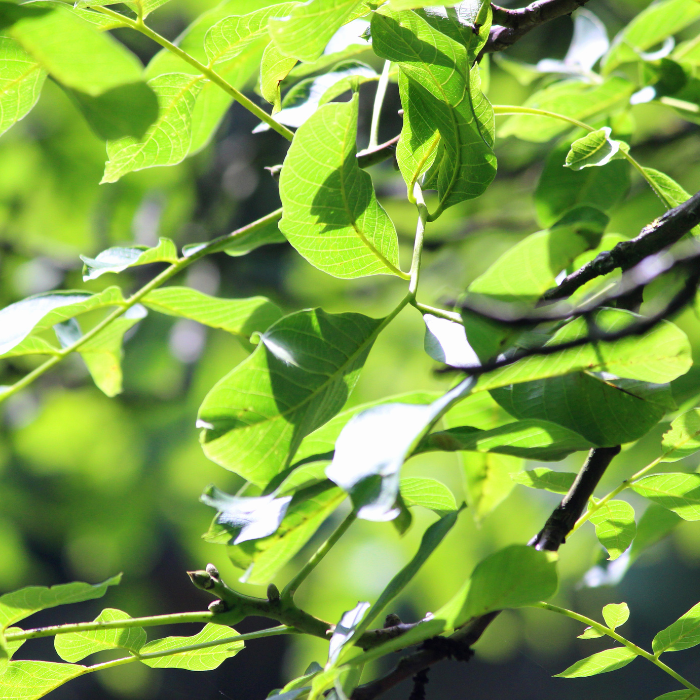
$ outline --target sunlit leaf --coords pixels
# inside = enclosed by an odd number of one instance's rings
[[[642,496],[673,511],[685,520],[692,521],[700,520],[700,474],[666,473],[647,476],[632,484],[632,489]]]
[[[630,545],[636,534],[636,525],[634,517],[634,510],[631,505],[624,501],[616,500],[611,500],[597,509],[590,517],[590,521],[594,524],[597,538],[608,552],[610,560],[617,559]]]
[[[118,3],[113,0],[78,0],[75,6],[79,8],[103,6],[117,4],[124,4],[128,7],[143,19],[154,10],[168,2],[170,0],[122,0]]]
[[[178,260],[177,250],[174,243],[170,239],[161,238],[157,246],[150,248],[146,246],[114,247],[101,252],[94,259],[84,256],[80,256],[84,264],[83,277],[84,281],[94,279],[107,272],[118,273],[129,267],[157,262],[166,262],[173,263]]]
[[[335,664],[343,648],[350,642],[354,635],[366,612],[370,607],[370,602],[360,602],[351,610],[344,612],[334,630],[329,643],[329,649],[328,664],[331,665]]]
[[[429,314],[424,314],[423,318],[426,328],[424,340],[424,349],[429,356],[438,361],[454,367],[462,367],[479,365],[479,358],[469,344],[463,324],[458,323]]]
[[[55,635],[54,644],[57,653],[65,661],[72,662],[79,661],[96,652],[109,649],[123,649],[137,653],[146,642],[146,631],[141,627],[126,627],[119,629],[94,630]],[[129,615],[119,610],[108,608],[100,613],[94,622],[105,622],[126,621],[132,619]]]
[[[654,638],[652,644],[652,649],[655,654],[666,652],[683,650],[700,644],[700,604],[697,604],[671,625],[658,633]]]
[[[579,639],[594,639],[599,638],[605,636],[603,633],[592,627],[587,627],[581,635],[577,635]]]
[[[616,647],[611,649],[598,653],[577,662],[562,672],[554,676],[556,677],[569,678],[575,678],[592,676],[616,670],[625,666],[636,658],[636,654],[631,650],[626,647]]]
[[[693,454],[700,450],[700,409],[693,409],[677,417],[671,424],[670,428],[664,435],[662,441],[663,459],[664,463],[677,461]]]
[[[517,483],[532,488],[540,489],[560,494],[566,494],[574,483],[577,475],[571,472],[559,472],[544,468],[538,468],[519,472],[511,475],[511,478]]]
[[[320,310],[305,310],[284,317],[267,330],[253,354],[215,385],[205,398],[199,412],[199,421],[205,428],[202,437],[203,450],[214,461],[262,486],[285,468],[304,437],[334,416],[344,404],[354,385],[382,322],[359,314],[328,314]]]
[[[192,115],[197,95],[203,85],[203,77],[186,74],[170,73],[152,79],[147,82],[157,96],[159,107],[158,118],[149,128],[142,138],[124,137],[107,143],[108,158],[102,183],[115,182],[127,173],[152,167],[177,164],[185,158],[190,148]]]
[[[566,160],[566,166],[574,170],[605,165],[613,160],[624,159],[624,154],[628,151],[629,147],[626,143],[610,138],[611,132],[610,127],[604,127],[573,142]]]
[[[298,131],[285,159],[280,180],[280,192],[284,213],[279,227],[292,245],[313,265],[326,272],[340,278],[351,278],[374,274],[404,274],[399,271],[397,236],[392,222],[377,200],[369,174],[359,168],[356,158],[356,136],[359,98],[356,94],[349,103],[327,103],[304,123]]]
[[[271,42],[266,47],[263,53],[260,69],[260,88],[262,96],[274,107],[273,112],[278,112],[281,108],[281,94],[280,85],[297,63],[297,58],[286,56],[281,53],[277,46]]]
[[[406,507],[420,506],[428,508],[441,515],[457,510],[457,505],[454,495],[446,485],[434,479],[415,477],[406,477],[400,480],[400,492]]]
[[[0,673],[0,697],[21,700],[33,700],[43,697],[59,686],[80,675],[86,671],[86,667],[74,664],[66,664],[42,661],[23,661],[9,662]]]
[[[143,302],[147,307],[164,314],[191,319],[208,326],[222,329],[230,333],[247,338],[256,332],[263,332],[282,317],[282,313],[278,307],[264,297],[253,297],[245,299],[224,299],[210,296],[196,290],[185,287],[164,287],[152,291],[144,297]]]
[[[629,619],[630,612],[626,603],[621,603],[619,604],[609,604],[605,606],[602,611],[603,617],[607,626],[613,630],[622,625]]]
[[[153,668],[177,668],[192,671],[206,671],[215,669],[227,659],[235,655],[244,648],[244,642],[235,640],[218,645],[176,653],[177,649],[235,637],[238,633],[233,628],[223,625],[209,623],[196,635],[189,637],[171,637],[151,642],[142,647],[140,651],[140,660],[145,664]],[[160,656],[147,657],[148,654],[167,652],[176,652]]]
[[[314,61],[320,56],[328,42],[339,28],[339,27],[352,19],[355,14],[365,14],[364,0],[310,0],[304,3],[297,3],[295,8],[279,19],[271,20],[269,26],[270,34],[274,43],[282,54],[305,61]]]
[[[523,466],[523,460],[515,457],[491,452],[484,453],[460,452],[466,495],[470,510],[477,523],[487,516],[509,496],[515,485],[511,478],[512,474],[521,470]]]

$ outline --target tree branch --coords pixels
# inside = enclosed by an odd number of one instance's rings
[[[571,13],[586,4],[587,0],[538,0],[524,8],[518,9],[508,9],[492,4],[494,26],[490,29],[490,34],[482,53],[499,52],[511,46],[533,29],[549,21]]]

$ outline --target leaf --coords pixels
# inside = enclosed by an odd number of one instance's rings
[[[223,299],[207,295],[191,288],[174,286],[157,289],[150,292],[144,297],[143,302],[146,306],[160,313],[190,319],[214,328],[218,328],[247,339],[255,332],[264,332],[282,317],[282,311],[265,297],[253,297],[245,299]]]
[[[80,291],[70,291],[50,292],[29,297],[0,310],[0,355],[7,353],[25,340],[32,331],[38,332],[47,329],[60,322],[91,310],[104,307],[121,305],[124,301],[119,288],[110,287],[97,294]]]
[[[632,488],[636,493],[654,502],[671,510],[685,520],[691,521],[700,520],[700,474],[664,473],[645,477],[633,483]]]
[[[424,314],[423,318],[426,328],[424,340],[424,349],[429,356],[438,361],[454,367],[467,367],[479,364],[479,358],[469,344],[463,324],[458,323],[429,314]]]
[[[696,453],[700,448],[700,409],[694,409],[680,415],[672,422],[669,430],[662,437],[663,462],[674,462]]]
[[[600,113],[607,113],[625,104],[635,88],[634,84],[621,77],[611,77],[600,84],[589,84],[582,82],[562,81],[535,93],[524,103],[524,107],[537,109],[557,113],[577,120],[583,121]],[[512,135],[522,140],[543,143],[548,141],[559,134],[572,129],[572,125],[560,120],[549,117],[521,114],[512,117],[505,122],[500,130],[499,135],[504,137]]]
[[[141,662],[153,668],[178,668],[191,671],[206,671],[215,669],[227,659],[235,655],[245,647],[242,641],[233,640],[229,643],[160,656],[153,656],[148,658],[147,654],[154,654],[226,639],[237,636],[237,632],[233,628],[223,625],[208,623],[198,634],[190,637],[169,637],[151,642],[142,647],[139,653]]]
[[[11,625],[39,611],[61,605],[86,601],[102,597],[109,586],[118,585],[121,578],[121,574],[94,585],[79,582],[57,585],[52,587],[32,586],[17,590],[0,596],[0,632],[4,630]]]
[[[127,173],[152,167],[177,164],[185,158],[190,148],[191,135],[192,113],[197,95],[202,86],[203,77],[179,73],[173,73],[156,77],[147,82],[158,98],[159,110],[158,118],[140,139],[128,136],[108,142],[107,147],[108,158],[102,183],[115,182]]]
[[[631,505],[624,501],[616,500],[611,500],[592,513],[589,519],[594,524],[597,538],[608,552],[610,560],[615,560],[629,547],[636,534],[636,526],[634,516],[634,510]]]
[[[595,207],[603,211],[609,211],[629,190],[630,179],[629,173],[630,167],[627,161],[613,160],[606,165],[596,168],[585,168],[579,171],[564,167],[570,147],[567,139],[553,149],[548,155],[534,195],[538,222],[544,226],[552,226],[567,212],[579,206],[585,205]]]
[[[655,655],[659,655],[665,652],[677,651],[687,649],[696,646],[700,643],[700,603],[694,606],[687,612],[671,625],[658,633],[654,638],[652,644],[652,648]]]
[[[40,64],[15,41],[4,33],[0,35],[0,135],[6,131],[18,121],[24,118],[35,105],[39,98],[47,74]]]
[[[358,61],[345,61],[335,66],[328,72],[315,77],[303,80],[298,83],[287,92],[281,104],[282,109],[274,115],[276,121],[292,128],[298,128],[322,105],[334,99],[350,89],[356,90],[362,83],[379,79],[374,69],[367,65]],[[266,131],[270,128],[267,124],[261,123],[253,132]]]
[[[84,666],[41,661],[23,661],[9,662],[0,674],[0,697],[21,700],[34,700],[42,697],[68,681],[82,674],[88,669]]]
[[[351,20],[358,10],[360,15],[366,12],[363,0],[309,0],[304,3],[297,3],[295,7],[287,16],[271,20],[269,24],[270,35],[281,54],[309,62],[317,59],[322,53],[329,40],[342,25]]]
[[[141,80],[142,66],[136,56],[109,34],[100,32],[66,6],[59,3],[49,3],[38,8],[3,3],[0,7],[0,18],[5,26],[10,25],[7,31],[37,63],[62,85],[93,96],[99,95],[113,88]]]
[[[655,700],[691,700],[694,698],[698,697],[694,692],[690,690],[684,689],[663,694],[662,696],[658,696]]]
[[[622,603],[618,604],[609,604],[605,606],[602,611],[603,617],[607,626],[612,630],[614,630],[625,623],[629,618],[630,612],[626,603]]]
[[[243,256],[263,245],[286,242],[286,238],[282,235],[278,228],[278,222],[281,215],[280,209],[264,217],[265,221],[259,220],[237,230],[228,236],[227,239],[212,247],[208,252],[217,252],[221,251],[233,257]],[[183,249],[183,257],[190,257],[209,244],[205,243],[185,245]]]
[[[488,515],[505,500],[514,488],[514,484],[511,478],[512,474],[522,469],[523,463],[522,459],[493,453],[462,453],[461,458],[467,501],[477,523]]]
[[[55,635],[54,644],[57,653],[64,661],[73,662],[79,661],[92,654],[103,650],[121,648],[137,654],[146,642],[146,631],[140,627],[126,627],[118,629],[97,630]],[[107,622],[124,621],[133,619],[127,614],[117,609],[107,608],[100,613],[94,622]]]
[[[332,459],[335,443],[343,428],[353,417],[366,410],[373,407],[390,403],[421,404],[428,404],[439,398],[441,394],[437,392],[414,391],[398,395],[386,397],[379,400],[358,405],[341,412],[324,425],[306,437],[295,454],[294,460],[296,464],[317,459]]]
[[[619,65],[625,62],[640,60],[639,53],[652,47],[680,31],[700,17],[700,6],[692,0],[663,0],[649,6],[635,17],[615,38],[609,52],[602,62],[602,67],[604,74],[608,74]]]
[[[340,278],[352,278],[374,274],[395,274],[406,277],[399,269],[397,236],[392,222],[377,200],[369,174],[360,169],[357,163],[355,145],[359,99],[356,94],[349,103],[330,103],[323,106],[299,128],[285,159],[280,180],[280,194],[284,212],[279,228],[292,245],[312,264],[323,271]]]
[[[24,355],[41,354],[47,354],[52,355],[57,354],[61,350],[39,337],[29,336],[0,357],[4,358]]]
[[[400,512],[397,502],[399,491],[401,467],[421,439],[450,407],[470,392],[474,382],[472,378],[468,378],[430,405],[415,405],[395,403],[376,406],[354,416],[345,426],[337,439],[332,463],[326,470],[326,476],[350,494],[359,518],[376,521],[386,521],[395,519]]]
[[[158,246],[150,248],[146,246],[113,247],[99,253],[95,259],[80,255],[80,257],[84,264],[83,275],[83,281],[94,279],[108,272],[119,273],[129,267],[158,262],[176,263],[178,259],[177,250],[174,243],[169,239],[160,237]]]
[[[571,472],[559,472],[543,468],[537,468],[520,472],[510,475],[515,482],[531,488],[547,490],[553,493],[566,494],[574,483],[577,475]]]
[[[404,151],[401,159],[409,161],[401,170],[411,178],[407,180],[408,192],[412,195],[413,185],[429,155],[430,149],[422,141],[427,138],[433,143],[435,125],[440,132],[441,144],[436,159],[436,178],[440,204],[432,217],[445,208],[480,195],[492,181],[496,171],[496,159],[493,152],[494,134],[493,109],[481,92],[478,66],[472,67],[476,55],[488,35],[488,23],[483,25],[477,33],[437,14],[408,11],[396,13],[383,10],[383,14],[375,13],[372,19],[373,50],[381,57],[396,63],[411,82],[407,95],[419,102],[408,110],[409,116],[418,115],[419,123],[414,123],[402,137],[412,155],[406,159]],[[432,128],[422,124],[426,119]]]
[[[266,7],[244,15],[233,15],[220,20],[211,27],[205,34],[204,45],[208,61],[208,65],[212,66],[236,58],[252,44],[263,40],[266,44],[269,39],[267,30],[269,20],[274,17],[280,17],[289,13],[298,3],[288,2]]]
[[[644,173],[647,178],[653,181],[657,189],[661,191],[662,196],[667,208],[673,208],[686,201],[690,198],[690,194],[674,180],[664,173],[650,168],[644,168]],[[692,232],[696,234],[700,227],[695,227]]]
[[[216,520],[219,524],[227,525],[231,529],[238,533],[233,540],[232,544],[238,544],[250,540],[264,538],[274,533],[279,527],[286,513],[292,498],[288,496],[277,498],[272,494],[259,497],[242,497],[232,496],[219,490],[213,486],[209,486],[202,495],[200,500],[207,505],[212,507],[219,511]]]
[[[579,639],[590,639],[599,638],[605,636],[603,633],[592,627],[587,627],[581,635],[577,635]]]
[[[542,461],[559,461],[573,452],[590,449],[593,445],[575,432],[551,422],[542,420],[522,420],[490,430],[481,430],[467,426],[453,428],[428,435],[417,448],[416,452],[438,451],[460,451],[493,452]]]
[[[662,506],[651,504],[643,513],[637,525],[637,534],[632,544],[630,551],[630,559],[634,560],[646,549],[655,544],[669,534],[682,520],[679,516],[675,513]]]
[[[603,651],[588,657],[577,662],[561,673],[553,677],[572,678],[587,677],[616,670],[625,666],[636,658],[636,654],[631,650],[626,647],[616,647]]]
[[[432,510],[441,516],[457,510],[457,504],[451,490],[441,482],[430,478],[407,477],[400,480],[400,492],[406,507],[422,506]]]
[[[262,96],[273,105],[273,113],[281,110],[281,93],[280,86],[282,81],[286,78],[297,63],[296,57],[289,57],[282,54],[275,44],[271,42],[266,46],[261,60],[260,73],[260,87]]]
[[[550,598],[556,591],[558,584],[556,568],[556,556],[549,552],[539,551],[525,545],[511,545],[483,559],[475,568],[466,587],[455,597],[457,601],[466,594],[466,599],[455,621],[455,627],[467,620],[493,611],[526,606],[536,602]]]
[[[588,167],[602,166],[614,160],[624,159],[624,155],[629,149],[629,145],[621,141],[610,138],[611,132],[610,127],[604,127],[573,142],[566,160],[566,166],[576,171]]]
[[[122,0],[122,3],[128,7],[141,18],[144,19],[154,10],[168,2],[170,0]],[[93,7],[120,4],[111,0],[78,0],[74,6],[78,8]]]
[[[334,416],[347,400],[383,321],[352,313],[330,315],[321,310],[305,310],[284,317],[267,330],[253,354],[215,385],[205,398],[199,412],[199,423],[205,427],[202,437],[203,449],[209,458],[261,486],[286,467],[303,438]]]
[[[360,602],[353,609],[343,613],[339,622],[335,627],[329,643],[329,647],[328,666],[335,665],[342,650],[352,639],[367,610],[371,607],[369,602]]]

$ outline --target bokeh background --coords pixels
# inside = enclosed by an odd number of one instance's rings
[[[38,614],[36,624],[90,619],[104,606],[123,608],[133,616],[202,609],[209,600],[191,586],[185,572],[213,561],[231,584],[242,574],[229,563],[224,548],[202,541],[213,512],[197,500],[209,482],[231,492],[239,479],[202,456],[195,424],[196,409],[209,388],[248,353],[228,334],[151,313],[128,338],[125,346],[123,394],[111,400],[94,387],[81,360],[74,356],[4,405],[0,422],[0,593],[26,585],[101,579],[123,570],[124,582],[101,601]],[[252,134],[256,120],[234,104],[209,148],[177,166],[130,174],[116,184],[99,185],[106,150],[59,87],[49,80],[37,108],[0,140],[0,307],[49,289],[102,288],[117,283],[134,290],[159,269],[153,265],[82,284],[79,254],[93,255],[113,244],[155,244],[158,236],[170,236],[180,245],[211,239],[278,207],[277,182],[262,168],[283,162],[286,143],[274,133]],[[658,669],[640,660],[613,675],[577,680],[550,678],[575,660],[605,647],[605,642],[576,640],[581,626],[538,610],[503,613],[476,647],[476,657],[470,664],[443,663],[432,672],[427,697],[437,699],[653,698],[676,687]],[[481,199],[452,208],[428,230],[421,298],[428,304],[452,299],[510,245],[538,229],[532,197],[550,145],[527,144],[510,138],[498,141],[499,172],[496,181]],[[700,599],[700,524],[683,523],[671,536],[645,553],[616,585],[586,585],[583,575],[602,558],[590,524],[580,530],[561,551],[561,603],[595,617],[605,603],[626,601],[633,612],[625,633],[642,646]],[[71,682],[51,697],[168,700],[258,700],[328,653],[322,641],[279,637],[250,643],[248,649],[210,674],[152,670],[136,664]],[[318,272],[286,245],[273,245],[236,259],[220,253],[198,262],[176,282],[228,298],[265,294],[287,311],[318,305],[331,312],[352,310],[375,316],[385,314],[404,292],[399,281],[378,276],[345,283]],[[526,541],[541,525],[558,497],[518,487],[487,517],[477,523],[469,511],[393,608],[406,621],[440,606],[454,592],[480,558],[509,543]],[[425,526],[434,516],[419,512],[410,532],[401,539],[390,524],[357,522],[300,591],[300,600],[315,614],[333,621],[359,600],[372,600],[414,551]],[[376,343],[350,402],[355,404],[415,389],[445,389],[451,379],[435,374],[435,363],[424,353],[421,315],[409,307],[395,321]],[[635,105],[634,155],[645,165],[665,171],[692,193],[700,189],[700,131],[666,107]],[[406,188],[390,162],[371,169],[381,200],[397,225],[405,264],[409,259],[416,212],[402,199]],[[663,210],[660,202],[635,175],[626,198],[614,209],[608,230],[632,237]],[[571,37],[572,20],[563,18],[534,31],[508,53],[525,62],[564,55]],[[174,0],[150,16],[153,27],[172,39],[216,0]],[[658,455],[663,425],[615,461],[601,488],[602,493]],[[454,455],[429,455],[410,461],[405,473],[439,478],[464,497],[460,460]],[[488,97],[496,104],[520,104],[537,85],[523,85],[492,61]],[[644,0],[594,0],[587,6],[607,24],[611,36],[648,3]],[[400,129],[398,90],[392,84],[386,101],[379,140],[394,136]],[[700,680],[700,653],[695,649],[672,655],[672,663],[691,679]],[[0,362],[0,384],[10,384],[35,365],[23,358]],[[119,32],[118,36],[147,63],[158,47],[135,33]],[[360,146],[364,146],[375,84],[363,85]],[[17,657],[55,659],[49,640],[26,644]],[[691,407],[700,385],[694,373],[676,387],[680,400]],[[691,310],[678,320],[700,351],[700,324]],[[244,13],[263,3],[254,0],[233,0],[231,13]],[[300,564],[296,559],[275,580],[281,587]],[[238,628],[249,632],[268,623],[249,619]],[[386,698],[407,698],[411,687],[405,684]],[[562,468],[578,469],[583,455],[571,457]],[[239,590],[262,596],[261,588],[235,583]],[[310,550],[333,525],[330,521],[310,544]],[[371,51],[361,58],[381,69]],[[694,470],[698,463],[691,458],[679,468]],[[646,504],[629,497],[640,514]],[[167,633],[194,634],[186,626]]]

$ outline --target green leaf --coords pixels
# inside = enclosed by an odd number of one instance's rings
[[[700,474],[693,473],[689,474],[681,473],[666,473],[644,477],[632,485],[633,490],[642,496],[654,502],[671,510],[685,520],[692,521],[700,520]]]
[[[86,601],[102,597],[109,586],[120,584],[121,574],[94,585],[79,582],[57,585],[52,587],[32,586],[17,590],[0,596],[0,631],[4,631],[9,626],[39,611],[61,605]]]
[[[381,405],[392,403],[419,404],[428,404],[440,397],[440,392],[432,392],[417,391],[388,397],[379,400],[358,405],[341,412],[324,425],[306,437],[295,454],[294,459],[295,463],[299,464],[305,461],[310,461],[314,458],[330,460],[338,437],[344,427],[353,417],[370,408]]]
[[[270,39],[267,31],[269,20],[274,17],[281,17],[287,15],[298,3],[288,2],[265,8],[243,15],[225,17],[212,26],[206,33],[204,43],[208,65],[212,66],[232,59],[237,57],[255,42],[263,41],[267,43]]]
[[[352,610],[344,612],[339,622],[335,627],[329,643],[329,648],[328,663],[334,666],[344,648],[356,636],[356,632],[366,612],[370,607],[370,602],[359,602]]]
[[[440,131],[441,143],[435,160],[437,186],[440,203],[437,211],[480,195],[492,181],[496,171],[496,159],[493,152],[494,134],[493,109],[481,92],[478,66],[472,67],[476,54],[488,34],[488,27],[485,23],[476,35],[471,29],[435,15],[410,11],[395,13],[385,11],[372,17],[373,50],[381,57],[396,63],[412,84],[404,93],[413,103],[408,110],[409,118],[418,118],[402,135],[406,150],[402,150],[402,170],[407,179],[408,192],[412,195],[414,182],[432,155],[435,126]]]
[[[263,53],[260,68],[260,88],[262,96],[273,105],[273,113],[281,110],[281,93],[280,86],[282,81],[286,78],[297,63],[296,57],[289,57],[282,54],[275,44],[271,42],[266,47]]]
[[[400,480],[400,492],[404,502],[407,507],[421,506],[432,510],[441,516],[458,509],[453,492],[444,484],[434,479],[415,477],[407,477]]]
[[[655,544],[671,532],[682,520],[679,516],[675,513],[662,506],[651,504],[643,513],[637,525],[637,534],[632,544],[630,551],[630,559],[634,560],[646,549]]]
[[[630,545],[636,534],[636,525],[634,517],[634,510],[631,505],[624,501],[616,500],[611,500],[595,511],[590,517],[590,521],[594,524],[597,538],[608,552],[610,560],[617,559]]]
[[[359,518],[376,521],[386,521],[395,519],[400,512],[397,502],[399,491],[401,467],[421,439],[447,410],[470,392],[475,381],[469,377],[430,405],[415,405],[398,403],[378,405],[354,416],[345,426],[337,439],[332,463],[326,470],[326,476],[349,493]]]
[[[42,697],[68,681],[82,674],[87,670],[85,666],[41,661],[11,661],[0,674],[0,697],[21,700],[34,700]]]
[[[453,428],[428,435],[417,448],[416,452],[438,451],[459,451],[494,452],[541,461],[559,461],[573,452],[590,449],[593,445],[577,433],[551,422],[542,420],[523,420],[490,430],[481,430],[467,426]]]
[[[566,494],[574,483],[577,475],[571,472],[559,472],[544,468],[535,468],[537,469],[522,471],[510,476],[515,482],[531,488],[546,490],[553,493]]]
[[[192,671],[206,671],[215,669],[227,659],[235,655],[244,648],[244,642],[235,640],[219,645],[148,658],[145,655],[174,651],[180,648],[193,646],[228,639],[238,634],[233,628],[223,625],[208,623],[198,634],[190,637],[170,637],[148,643],[140,651],[140,660],[145,664],[153,668],[177,668]]]
[[[624,153],[628,152],[629,146],[624,142],[610,138],[611,132],[610,127],[604,127],[573,142],[566,160],[566,166],[576,171],[589,167],[602,166],[614,160],[624,159]]]
[[[672,422],[669,430],[663,435],[662,442],[663,457],[662,462],[674,462],[696,453],[700,448],[700,409],[694,409],[680,415]]]
[[[577,635],[579,639],[590,639],[599,638],[605,636],[603,633],[592,627],[587,627],[581,635]]]
[[[150,248],[146,246],[113,247],[99,253],[95,259],[80,255],[80,257],[84,264],[83,275],[83,281],[94,279],[108,272],[118,273],[129,267],[158,262],[176,263],[178,259],[177,250],[174,243],[169,239],[160,237],[158,246]]]
[[[636,658],[636,654],[631,650],[626,647],[615,647],[588,657],[577,662],[555,677],[570,678],[588,677],[616,670],[625,666]]]
[[[683,650],[696,646],[700,643],[700,603],[694,606],[687,612],[671,625],[658,633],[654,638],[652,644],[652,648],[655,655],[667,652]]]
[[[210,327],[223,329],[228,332],[248,339],[253,333],[265,331],[282,317],[282,311],[265,297],[253,297],[245,299],[224,299],[213,297],[188,287],[164,287],[148,293],[143,299],[143,303],[150,308],[164,314],[191,319]]]
[[[434,359],[454,367],[468,367],[480,364],[479,358],[469,344],[463,324],[444,319],[427,313],[422,316],[426,327],[424,342],[424,348],[427,354]]]
[[[563,81],[536,92],[522,106],[557,113],[581,121],[602,113],[608,113],[625,104],[635,88],[634,84],[621,77],[612,77],[599,84],[591,84],[583,82]],[[499,133],[503,137],[512,135],[523,140],[541,143],[546,142],[563,132],[572,129],[572,125],[561,120],[543,116],[521,114],[511,117],[502,126]]]
[[[299,3],[285,16],[270,21],[269,30],[271,37],[281,54],[309,62],[317,59],[322,53],[329,40],[341,26],[355,17],[366,13],[363,0],[310,0],[304,3]]]
[[[488,515],[507,498],[515,486],[510,476],[523,468],[523,459],[492,453],[461,453],[461,460],[467,500],[474,518],[478,522]]]
[[[118,86],[141,81],[142,67],[140,61],[122,44],[108,34],[100,32],[62,3],[44,3],[40,7],[20,6],[3,1],[0,5],[0,18],[5,25],[10,24],[8,32],[37,63],[62,85],[93,96],[99,95]]]
[[[352,313],[332,315],[319,310],[305,310],[286,316],[269,328],[252,355],[216,384],[205,398],[199,412],[199,423],[206,426],[202,436],[203,450],[212,460],[257,484],[264,485],[287,466],[304,437],[334,416],[347,400],[383,321]]]
[[[4,358],[24,355],[41,354],[55,355],[61,350],[45,340],[39,337],[29,336],[10,350],[0,356]]]
[[[662,696],[658,696],[655,700],[691,700],[694,698],[698,697],[694,692],[686,689],[684,689],[663,694]]]
[[[55,635],[54,644],[57,653],[64,661],[73,662],[79,661],[92,654],[103,650],[120,648],[136,653],[143,647],[147,639],[145,630],[140,627],[125,627],[127,628],[115,629],[97,630]],[[100,613],[94,622],[107,622],[124,621],[132,619],[128,614],[116,609],[107,608]]]
[[[586,168],[578,171],[563,167],[570,148],[569,141],[565,140],[550,152],[547,158],[534,195],[538,221],[544,226],[551,226],[570,210],[583,205],[595,207],[603,211],[611,209],[628,191],[630,182],[629,165],[626,161],[613,161],[604,166],[596,168]]]
[[[657,188],[661,193],[667,208],[673,208],[686,201],[690,198],[690,194],[675,181],[663,172],[649,168],[643,168],[644,172],[647,178],[653,181]],[[697,227],[692,230],[694,232],[699,228]]]
[[[118,3],[113,0],[78,0],[74,7],[81,8],[103,6],[118,4],[123,4],[130,8],[135,13],[143,19],[144,19],[154,10],[168,2],[170,0],[122,0]]]
[[[630,612],[627,604],[623,602],[619,604],[609,604],[605,606],[602,611],[603,617],[608,627],[613,630],[622,625],[629,619]]]
[[[455,601],[466,598],[460,611],[456,618],[456,626],[467,620],[493,611],[526,606],[551,597],[555,593],[558,586],[558,579],[556,569],[556,555],[549,552],[539,551],[525,545],[511,545],[485,558],[475,568],[466,587],[455,597]]]
[[[322,107],[299,128],[285,159],[280,180],[280,192],[284,213],[279,227],[292,245],[312,264],[325,272],[341,278],[352,278],[374,274],[395,274],[406,277],[399,269],[397,236],[392,222],[377,200],[369,174],[359,168],[356,158],[356,137],[359,98],[356,94],[349,103],[329,103]]]
[[[24,341],[32,331],[37,332],[49,329],[54,325],[85,312],[104,307],[121,305],[124,301],[119,288],[110,287],[97,294],[80,291],[72,291],[50,292],[29,297],[0,310],[0,356],[10,351]]]
[[[107,147],[108,158],[102,183],[115,182],[127,173],[152,167],[177,164],[185,158],[190,148],[191,136],[192,113],[197,95],[202,86],[203,77],[177,73],[171,73],[153,78],[147,82],[158,98],[159,109],[158,118],[149,128],[142,138],[125,137],[108,142]]]
[[[609,52],[602,62],[603,73],[608,74],[621,63],[640,60],[639,52],[650,48],[680,31],[700,17],[700,5],[692,0],[662,0],[651,5],[635,17],[615,38]]]
[[[9,36],[3,33],[0,37],[0,135],[6,131],[18,121],[24,118],[28,112],[32,109],[38,100],[47,74],[40,64],[15,41]]]

